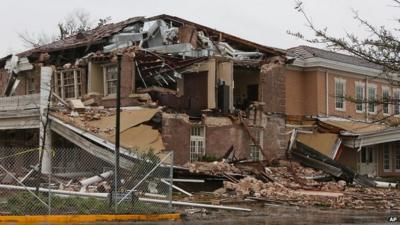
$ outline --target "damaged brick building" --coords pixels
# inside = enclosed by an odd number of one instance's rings
[[[11,56],[0,59],[1,75],[0,89],[4,97],[0,99],[3,111],[0,117],[0,129],[18,140],[12,146],[28,143],[19,132],[28,132],[31,145],[43,144],[49,148],[56,145],[69,146],[77,145],[87,154],[112,163],[114,118],[116,98],[116,78],[118,71],[118,57],[121,57],[121,102],[123,109],[122,118],[125,128],[121,131],[123,152],[129,162],[130,151],[153,149],[160,152],[165,149],[174,151],[175,161],[178,165],[208,157],[218,159],[231,152],[237,159],[270,160],[284,156],[286,146],[284,103],[274,96],[285,93],[282,81],[286,62],[285,51],[265,46],[179,18],[167,15],[160,15],[150,18],[136,17],[117,23],[107,24],[86,32]],[[43,114],[49,108],[50,129],[43,129]],[[46,143],[39,143],[45,137]],[[109,149],[104,151],[100,147]]]

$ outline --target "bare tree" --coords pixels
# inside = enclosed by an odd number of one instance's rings
[[[57,34],[35,33],[31,33],[27,31],[22,32],[18,33],[18,37],[23,41],[25,47],[30,48],[35,48],[55,41],[64,39],[82,32],[88,31],[94,27],[94,21],[91,17],[89,12],[83,9],[78,9],[73,11],[65,17],[63,21],[60,21],[57,25],[58,30]],[[97,27],[105,25],[111,21],[111,17],[106,17],[98,19]]]
[[[38,47],[45,44],[50,43],[58,39],[53,35],[49,35],[43,32],[39,33],[31,33],[25,30],[24,32],[18,33],[18,37],[23,41],[25,47],[29,48],[34,47]]]
[[[365,27],[367,31],[370,35],[366,38],[362,38],[355,34],[347,32],[344,36],[339,37],[328,32],[328,27],[320,28],[315,25],[307,14],[303,6],[303,2],[297,0],[295,9],[301,13],[305,18],[308,27],[315,33],[315,37],[310,39],[305,37],[304,35],[298,32],[295,33],[290,31],[288,33],[304,40],[310,43],[314,43],[325,44],[329,49],[344,51],[361,58],[369,62],[382,66],[383,74],[392,74],[400,72],[400,44],[399,29],[390,29],[384,26],[375,26],[373,25],[365,19],[361,18],[357,12],[353,10],[355,20]],[[394,7],[400,7],[400,0],[393,0],[394,4]],[[400,23],[400,18],[395,21]]]
[[[369,34],[367,38],[361,37],[353,33],[346,32],[344,36],[337,36],[329,32],[327,27],[320,28],[315,25],[307,14],[303,6],[303,2],[297,0],[295,9],[305,17],[307,27],[314,32],[314,37],[310,38],[306,38],[302,33],[288,31],[289,34],[313,44],[323,44],[330,49],[334,51],[340,51],[345,52],[380,66],[381,73],[377,77],[384,79],[394,86],[400,86],[399,73],[400,75],[400,38],[399,34],[400,30],[397,28],[390,29],[384,26],[374,26],[367,20],[359,16],[358,12],[353,10],[355,21],[359,23],[366,29]],[[344,97],[348,100],[355,103],[380,104],[390,104],[396,107],[400,107],[400,99],[393,97],[382,97],[382,99],[362,100],[358,100],[353,96],[338,96]],[[374,122],[381,121],[385,121],[392,125],[400,125],[400,121],[395,119],[392,115],[375,118]],[[394,7],[400,8],[400,0],[393,0]],[[400,18],[395,21],[400,24]]]
[[[78,33],[86,31],[91,29],[92,25],[92,23],[90,17],[90,13],[84,10],[80,9],[81,10],[76,10],[65,18],[64,21],[58,23],[59,33],[59,39],[64,39],[70,36],[75,35]]]

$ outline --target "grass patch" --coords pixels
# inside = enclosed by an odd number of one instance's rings
[[[109,199],[86,198],[80,197],[61,197],[52,195],[51,200],[51,214],[115,214],[115,208],[114,204],[110,204]],[[0,204],[0,209],[4,214],[21,215],[44,215],[48,214],[48,208],[30,193],[14,193],[9,196],[4,204]],[[168,213],[172,211],[165,205],[152,204],[136,201],[124,201],[118,207],[118,214],[147,214]],[[42,201],[48,203],[48,196],[41,194],[39,196]]]

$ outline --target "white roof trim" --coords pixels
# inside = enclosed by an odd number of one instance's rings
[[[379,76],[382,72],[381,70],[367,67],[354,65],[352,64],[335,61],[321,58],[319,57],[312,57],[314,58],[300,59],[296,59],[292,64],[292,65],[301,67],[305,68],[318,67],[323,67],[331,69],[339,70],[348,72],[361,74],[369,76],[375,77]]]
[[[384,143],[392,142],[396,141],[400,141],[400,128],[396,127],[392,127],[394,128],[388,128],[384,130],[369,133],[365,134],[359,134],[357,138],[351,139],[345,139],[343,140],[343,144],[348,147],[357,148],[361,146],[366,146]]]

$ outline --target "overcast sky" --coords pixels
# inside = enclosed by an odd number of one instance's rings
[[[299,31],[312,37],[305,24],[304,18],[294,9],[295,5],[295,0],[203,0],[197,1],[189,0],[69,0],[3,0],[0,9],[1,31],[0,58],[9,53],[23,51],[24,47],[17,34],[22,32],[55,34],[57,30],[57,22],[61,21],[71,12],[78,9],[83,9],[88,11],[95,22],[99,18],[111,16],[113,23],[135,16],[152,16],[160,14],[169,14],[195,22],[265,45],[282,48],[292,47],[305,43],[287,34],[288,30]],[[303,0],[305,9],[316,24],[322,27],[328,27],[330,32],[339,35],[347,31],[353,32],[361,36],[365,36],[367,32],[353,18],[353,9],[357,10],[360,15],[376,25],[388,25],[393,24],[400,9],[392,7],[393,3],[391,0]]]

